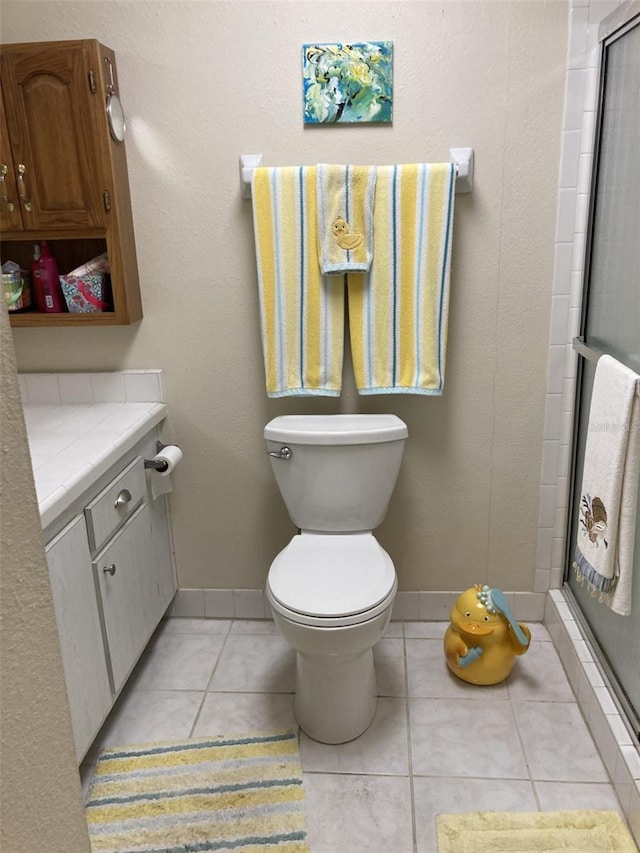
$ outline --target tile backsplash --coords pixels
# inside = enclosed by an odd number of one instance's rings
[[[34,405],[107,403],[126,402],[149,402],[166,403],[166,393],[163,372],[159,369],[132,369],[112,372],[29,373],[19,374],[18,378],[23,404]]]

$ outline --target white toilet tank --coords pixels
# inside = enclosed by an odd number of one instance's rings
[[[384,520],[400,467],[408,431],[404,422],[394,415],[353,414],[349,415],[294,415],[277,417],[266,425],[264,433],[276,480],[292,520],[301,530],[317,532],[353,532],[373,530]]]

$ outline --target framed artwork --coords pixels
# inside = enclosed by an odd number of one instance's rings
[[[387,123],[392,122],[392,75],[393,43],[389,41],[368,42],[306,44],[302,47],[304,118],[304,124]]]

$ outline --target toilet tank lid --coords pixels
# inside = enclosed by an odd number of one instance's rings
[[[406,439],[408,435],[407,425],[399,418],[391,414],[340,414],[336,415],[288,415],[276,417],[265,426],[264,439],[294,444],[319,445],[336,445],[378,443]]]

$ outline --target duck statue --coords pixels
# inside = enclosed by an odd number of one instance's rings
[[[510,674],[516,656],[524,654],[529,648],[531,635],[527,626],[516,621],[512,614],[505,595],[501,590],[484,585],[477,584],[462,593],[455,601],[450,614],[450,624],[444,636],[444,650],[447,663],[452,672],[463,681],[478,685],[492,685],[501,682]]]

